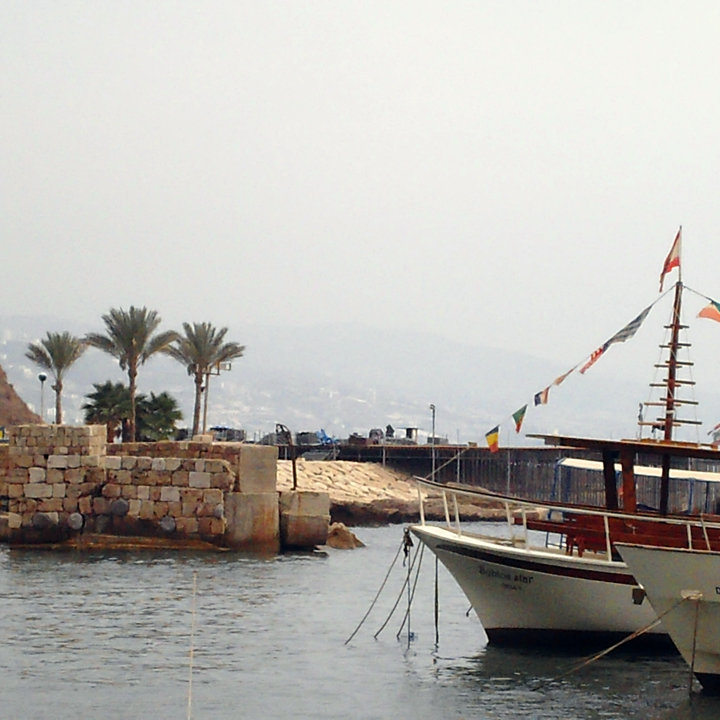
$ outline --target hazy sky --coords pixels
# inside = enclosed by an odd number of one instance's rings
[[[577,362],[656,298],[659,270],[680,223],[684,228],[684,281],[720,299],[720,6],[715,2],[386,2],[301,1],[223,2],[36,2],[4,0],[0,5],[0,308],[4,314],[48,313],[88,322],[88,329],[101,330],[99,316],[113,306],[147,305],[160,311],[168,326],[195,319],[227,324],[239,342],[246,323],[361,321],[371,325],[429,330],[457,340],[528,351],[560,362]]]

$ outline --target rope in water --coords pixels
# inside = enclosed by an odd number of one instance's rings
[[[548,685],[566,677],[588,666],[623,645],[647,632],[660,624],[662,618],[668,614],[689,598],[683,598],[647,625],[632,633],[627,637],[608,648],[594,655],[587,658],[577,665],[565,672],[555,677],[540,684],[532,689],[535,691],[542,689]]]
[[[406,622],[407,620],[408,628],[408,644],[412,635],[410,631],[410,622],[409,622],[411,606],[414,598],[420,572],[425,545],[423,543],[420,547],[420,553],[414,581],[412,586],[412,590],[411,592],[409,582],[407,583],[408,587],[408,606],[401,625],[395,638],[399,640],[399,639]]]
[[[408,574],[404,581],[399,594],[386,620],[375,634],[373,639],[377,639],[378,637],[388,624],[399,604],[409,580],[410,574],[419,555],[419,550],[417,547],[411,561]],[[405,551],[405,560],[407,560],[410,552],[410,548],[413,547],[412,540],[409,535],[409,532],[406,528],[403,539],[403,547]]]
[[[399,546],[396,554],[370,606],[358,625],[353,632],[347,639],[343,645],[347,645],[355,636],[367,619],[372,611],[380,596],[400,555],[405,545],[405,538],[403,538]]]

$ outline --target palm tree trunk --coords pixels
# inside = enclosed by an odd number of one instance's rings
[[[129,387],[130,399],[130,416],[128,419],[128,426],[129,442],[136,442],[136,388],[137,364],[131,361],[128,366]]]
[[[201,395],[203,391],[203,373],[199,371],[196,371],[195,376],[195,400],[193,416],[193,424],[191,438],[198,434],[199,430],[201,402]]]
[[[56,379],[56,383],[51,387],[55,392],[55,424],[60,425],[62,424],[62,403],[61,398],[63,387],[62,381]]]

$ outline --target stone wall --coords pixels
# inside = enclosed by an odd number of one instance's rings
[[[180,443],[134,444],[128,449],[132,454],[106,454],[109,447],[115,453],[126,446],[107,446],[105,426],[80,426],[31,425],[9,427],[9,442],[0,453],[0,509],[7,512],[6,533],[19,542],[61,541],[78,531],[116,534],[200,538],[220,543],[226,531],[225,495],[238,489],[239,450],[226,451],[205,443]],[[228,455],[234,462],[222,459]]]

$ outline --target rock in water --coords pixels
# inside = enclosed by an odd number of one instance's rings
[[[363,542],[351,531],[342,523],[333,523],[329,528],[327,540],[326,544],[330,547],[337,549],[351,549],[365,546]]]

